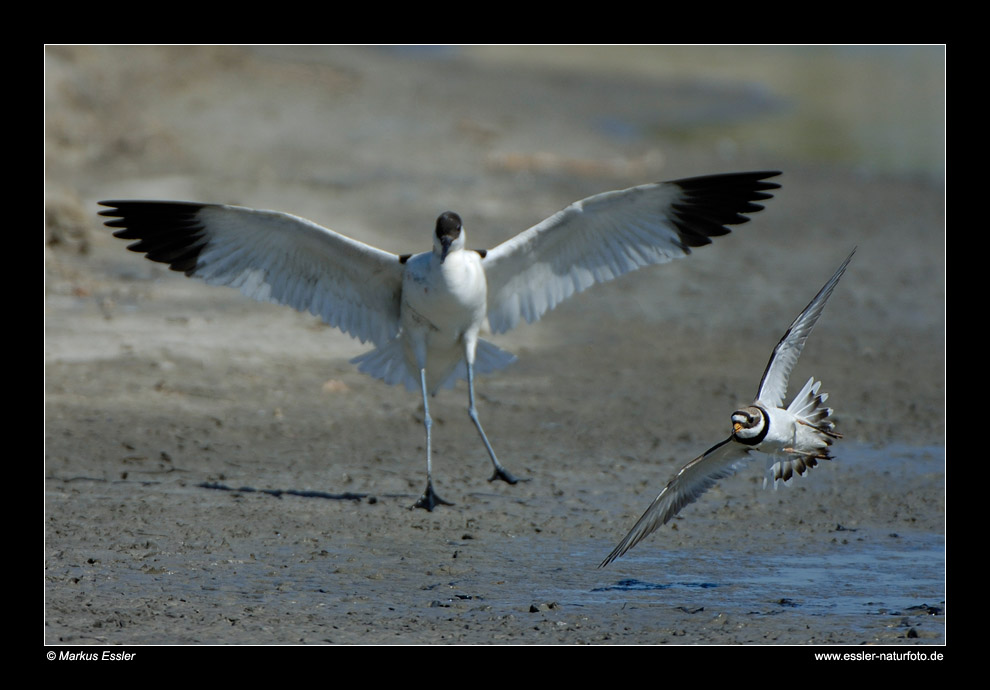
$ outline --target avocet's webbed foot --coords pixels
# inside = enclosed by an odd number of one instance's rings
[[[433,487],[432,482],[428,482],[427,486],[424,492],[412,507],[425,509],[432,512],[437,505],[444,505],[453,506],[454,504],[439,497],[436,493]]]
[[[489,479],[490,482],[498,480],[504,481],[513,486],[519,482],[525,482],[530,480],[527,478],[518,478],[505,468],[500,465],[495,469],[493,474]]]

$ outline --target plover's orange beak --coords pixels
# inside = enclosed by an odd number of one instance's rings
[[[733,428],[735,432],[737,432],[742,428],[742,424],[738,422],[737,422],[733,424]]]

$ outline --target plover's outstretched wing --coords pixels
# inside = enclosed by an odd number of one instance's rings
[[[568,297],[597,283],[605,282],[643,266],[663,263],[690,253],[690,248],[710,243],[712,237],[730,233],[726,226],[748,222],[746,215],[764,208],[755,202],[773,197],[767,192],[780,186],[764,180],[781,173],[766,171],[714,175],[646,185],[599,194],[574,203],[535,226],[488,251],[484,263],[488,284],[488,319],[492,331],[498,333],[512,329],[522,318],[531,323]]]
[[[650,506],[625,537],[602,562],[598,567],[603,567],[622,555],[677,514],[683,507],[695,501],[719,480],[730,475],[749,458],[750,449],[730,437],[710,449],[702,455],[685,465],[660,493]]]
[[[789,376],[799,357],[833,290],[838,283],[856,250],[854,249],[828,281],[796,319],[792,323],[773,351],[760,383],[756,400],[775,407],[781,407],[785,399]]]
[[[105,224],[116,229],[115,237],[139,240],[128,247],[187,275],[201,278],[208,283],[233,287],[252,298],[284,304],[301,311],[308,311],[352,336],[381,345],[391,339],[399,329],[399,306],[403,268],[398,256],[354,240],[301,218],[284,213],[226,205],[154,201],[103,201],[99,204],[110,207],[99,215],[115,218]]]

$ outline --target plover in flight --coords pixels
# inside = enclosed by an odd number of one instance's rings
[[[647,265],[664,263],[729,232],[727,226],[746,222],[779,185],[765,180],[780,174],[770,171],[713,175],[652,184],[599,194],[574,203],[489,251],[467,249],[461,217],[450,211],[438,216],[430,252],[399,256],[365,244],[301,218],[283,213],[226,205],[165,201],[100,201],[116,237],[136,241],[127,248],[211,284],[232,286],[256,300],[275,302],[310,312],[361,341],[371,341],[376,348],[352,360],[361,371],[390,384],[402,383],[423,395],[428,485],[415,506],[431,510],[443,501],[434,490],[432,478],[431,431],[428,396],[462,378],[467,378],[468,412],[495,468],[491,480],[518,481],[498,460],[477,416],[474,393],[474,374],[493,372],[516,358],[478,336],[486,316],[492,333],[507,332],[522,319],[532,322],[574,293]]]
[[[685,506],[695,501],[719,480],[731,474],[746,462],[754,450],[768,454],[764,488],[771,478],[775,489],[779,481],[787,481],[796,473],[801,476],[821,460],[831,459],[829,448],[833,440],[840,437],[829,418],[832,411],[824,405],[829,395],[819,392],[821,382],[811,377],[787,408],[782,408],[790,374],[827,302],[853,256],[855,248],[814,298],[790,326],[773,351],[760,383],[755,402],[731,414],[732,435],[685,465],[660,493],[631,530],[598,567],[604,567],[619,557],[672,518]]]

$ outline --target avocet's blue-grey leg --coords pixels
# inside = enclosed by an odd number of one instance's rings
[[[494,468],[494,472],[488,481],[502,480],[512,485],[516,484],[520,480],[500,464],[490,443],[482,427],[475,407],[474,388],[474,373],[473,364],[468,357],[467,365],[469,402],[468,413],[476,428],[491,458]]]
[[[424,408],[424,424],[426,432],[427,474],[427,486],[422,495],[413,506],[431,511],[438,505],[454,505],[440,498],[436,493],[433,486],[432,475],[431,436],[432,420],[429,411],[428,396],[426,382],[426,368],[421,368],[420,373],[422,393]]]

